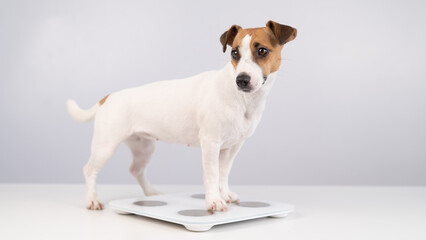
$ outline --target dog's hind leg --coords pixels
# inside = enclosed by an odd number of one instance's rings
[[[146,177],[145,171],[148,164],[155,149],[155,144],[154,140],[150,140],[137,135],[133,135],[126,140],[126,145],[130,148],[133,157],[133,161],[131,165],[129,170],[131,174],[135,177],[138,182],[143,190],[146,196],[148,196],[160,194],[148,181]]]
[[[123,138],[115,135],[110,132],[102,131],[95,125],[95,130],[92,142],[91,153],[88,163],[84,166],[83,171],[85,177],[86,183],[86,208],[92,210],[102,210],[104,206],[97,198],[96,189],[96,179],[98,174],[104,165],[107,161],[113,154]],[[107,129],[106,127],[101,130]]]

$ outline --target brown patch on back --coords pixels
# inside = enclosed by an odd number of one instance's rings
[[[109,96],[108,94],[107,96],[106,96],[102,99],[99,101],[100,106],[103,105]]]

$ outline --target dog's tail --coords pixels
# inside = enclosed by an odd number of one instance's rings
[[[81,122],[85,122],[93,120],[97,111],[101,105],[105,102],[108,97],[108,94],[107,96],[90,108],[85,110],[80,108],[76,102],[75,100],[70,99],[66,101],[67,108],[70,115],[74,120]]]

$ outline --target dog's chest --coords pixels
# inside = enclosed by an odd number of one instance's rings
[[[228,121],[224,124],[223,139],[223,147],[228,147],[241,142],[253,134],[260,120],[261,115],[255,115],[255,116],[244,113],[236,116]]]

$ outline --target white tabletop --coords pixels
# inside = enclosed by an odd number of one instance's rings
[[[234,186],[235,192],[260,199],[276,200],[290,203],[296,205],[296,211],[284,219],[267,218],[217,226],[207,232],[197,233],[187,231],[183,226],[132,215],[118,215],[107,206],[104,211],[89,211],[84,208],[84,185],[0,184],[0,239],[160,239],[326,239],[387,239],[426,239],[426,187],[311,186]],[[142,192],[137,185],[98,185],[99,197],[105,202],[117,199],[142,196]],[[203,191],[201,186],[159,186],[158,189],[163,192]]]

